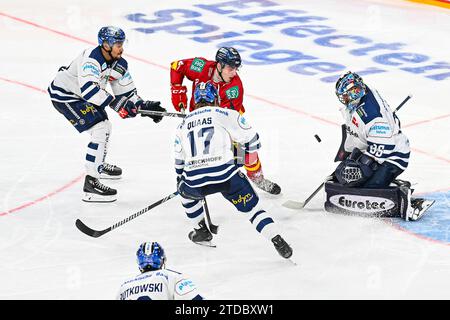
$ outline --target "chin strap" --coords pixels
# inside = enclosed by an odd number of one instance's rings
[[[225,81],[222,76],[222,71],[219,71],[218,67],[217,69],[217,64],[216,67],[216,69],[222,81],[225,82]],[[222,70],[224,66],[224,65],[221,64]]]

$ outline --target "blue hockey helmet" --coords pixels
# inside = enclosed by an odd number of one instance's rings
[[[98,42],[99,46],[102,46],[105,41],[111,48],[116,43],[122,43],[124,42],[126,37],[124,31],[120,28],[112,26],[105,26],[100,29],[98,33]]]
[[[197,104],[210,105],[214,105],[217,98],[217,90],[214,86],[210,81],[206,82],[201,82],[196,85],[194,92],[194,101],[197,106]]]
[[[228,65],[234,68],[239,68],[241,65],[242,61],[239,53],[235,48],[231,47],[222,47],[217,51],[216,56],[216,62],[220,63],[222,66],[227,65]]]
[[[166,260],[165,252],[161,245],[157,242],[143,242],[139,247],[136,254],[137,256],[137,260],[140,271],[143,272],[153,270],[157,270],[163,268]]]
[[[361,77],[357,74],[350,71],[340,77],[336,83],[336,94],[340,102],[344,104],[348,109],[353,110],[356,108],[360,100],[366,93],[366,86]]]

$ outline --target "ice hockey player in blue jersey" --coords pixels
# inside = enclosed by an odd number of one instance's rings
[[[205,209],[204,200],[206,196],[220,192],[238,211],[245,213],[258,232],[271,241],[280,255],[285,258],[290,258],[293,252],[291,248],[281,236],[273,219],[260,205],[259,198],[247,178],[240,170],[240,166],[235,160],[233,142],[236,142],[243,147],[246,153],[256,152],[260,147],[259,136],[243,116],[236,110],[217,108],[217,92],[214,86],[209,82],[200,82],[194,89],[195,111],[189,113],[177,129],[175,144],[175,167],[178,178],[178,188],[187,216],[194,225],[194,230],[189,233],[189,239],[198,244],[210,242],[213,236],[207,225],[204,216]]]
[[[386,102],[376,90],[366,85],[358,74],[349,71],[339,78],[336,84],[336,94],[343,106],[341,110],[345,123],[344,139],[335,161],[342,161],[338,166],[334,174],[337,182],[346,187],[366,189],[386,189],[393,183],[399,185],[404,194],[407,205],[403,217],[407,220],[418,220],[434,202],[422,199],[411,199],[411,191],[409,182],[395,179],[408,167],[410,155],[410,147],[408,139],[401,130],[399,119]]]
[[[48,88],[48,92],[54,107],[71,123],[78,132],[89,132],[91,139],[87,147],[86,160],[86,175],[83,189],[84,193],[83,200],[89,202],[107,202],[116,201],[117,191],[100,183],[99,178],[114,179],[120,179],[122,172],[121,168],[105,162],[111,131],[111,125],[106,112],[106,107],[110,107],[118,113],[121,118],[131,118],[137,115],[138,109],[156,111],[166,111],[160,105],[160,101],[143,101],[138,95],[134,83],[128,70],[128,62],[122,57],[125,38],[124,30],[116,27],[109,26],[100,28],[98,35],[98,46],[84,50],[68,67],[61,67]],[[158,116],[150,116],[156,124],[163,118]],[[109,82],[113,94],[109,93],[106,88]]]
[[[193,281],[186,277],[181,273],[171,270],[165,268],[166,258],[165,252],[162,246],[157,242],[144,242],[139,247],[136,253],[138,266],[141,273],[125,281],[121,286],[117,295],[117,300],[203,300],[204,298],[199,294],[196,286]]]

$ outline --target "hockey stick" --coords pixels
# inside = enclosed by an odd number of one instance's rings
[[[399,105],[394,111],[393,113],[395,114],[408,100],[412,98],[412,94],[409,94]]]
[[[325,183],[326,182],[332,179],[332,175],[331,175],[326,178],[326,179],[305,201],[301,202],[290,200],[289,200],[282,204],[282,206],[292,209],[303,209],[310,200],[324,187]],[[394,111],[393,113],[397,112],[404,104],[412,98],[412,94],[409,94],[399,105]],[[343,134],[345,134],[345,128],[343,125]],[[338,151],[338,155],[336,157],[335,161],[339,161],[337,160],[339,153]],[[344,142],[343,142],[340,149],[341,150],[343,146]]]
[[[208,227],[209,225],[209,229],[213,234],[217,234],[218,230],[218,226],[213,224],[210,217],[209,210],[207,205],[206,198],[204,198],[203,201],[204,208],[205,210],[205,214],[207,221]]]
[[[282,204],[282,206],[292,209],[302,209],[307,205],[305,204],[309,203],[312,198],[324,187],[325,183],[325,182],[329,181],[332,176],[331,175],[327,177],[325,181],[321,183],[317,189],[304,201],[303,202],[299,202],[291,200],[289,200]]]
[[[158,111],[142,110],[138,110],[138,113],[144,115],[157,116],[161,116],[176,117],[185,118],[187,114],[181,113],[162,112]]]
[[[92,237],[97,238],[113,230],[143,214],[154,208],[178,195],[178,192],[174,192],[162,199],[137,212],[130,216],[103,230],[94,230],[87,226],[79,219],[76,220],[76,227],[82,232],[87,235]]]

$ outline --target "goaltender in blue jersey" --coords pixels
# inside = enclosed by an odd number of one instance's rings
[[[194,96],[196,106],[195,111],[189,113],[177,129],[174,149],[175,153],[175,167],[178,178],[178,188],[187,216],[194,225],[194,231],[189,233],[189,239],[195,243],[201,244],[212,240],[212,234],[205,222],[204,215],[206,208],[205,196],[220,192],[239,211],[246,214],[259,233],[272,242],[279,254],[285,258],[290,258],[293,252],[291,248],[281,236],[273,219],[260,205],[258,196],[245,175],[239,169],[242,165],[235,159],[236,149],[242,149],[244,154],[255,152],[260,148],[259,136],[243,115],[236,111],[217,107],[217,89],[209,82],[201,82],[195,87]]]

